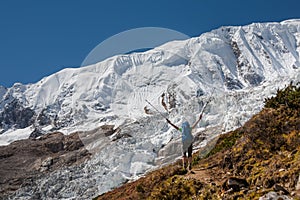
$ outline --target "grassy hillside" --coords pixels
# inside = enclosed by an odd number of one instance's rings
[[[150,172],[144,177],[134,182],[128,183],[114,190],[100,196],[96,199],[207,199],[257,199],[265,195],[277,195],[277,198],[289,198],[300,199],[300,181],[299,177],[300,173],[300,87],[291,84],[283,90],[279,90],[276,97],[265,100],[265,108],[259,113],[254,116],[242,127],[232,132],[220,136],[216,145],[210,153],[203,158],[201,156],[204,150],[200,150],[193,155],[194,163],[193,172],[187,172],[182,169],[180,162],[165,167],[156,171]]]

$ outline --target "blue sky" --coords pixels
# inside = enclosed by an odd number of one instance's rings
[[[0,85],[11,87],[15,82],[28,83],[34,83],[42,78],[67,67],[79,67],[86,56],[98,44],[111,36],[130,29],[144,27],[161,27],[175,30],[192,37],[219,27],[227,25],[244,25],[256,22],[272,22],[295,18],[300,18],[300,0],[228,0],[224,1],[218,0],[153,0],[149,1],[139,0],[79,0],[53,0],[49,1],[27,0],[2,0],[0,4]]]

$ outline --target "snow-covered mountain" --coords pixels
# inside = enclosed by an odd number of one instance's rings
[[[115,56],[97,64],[75,69],[65,69],[45,78],[34,84],[24,85],[17,83],[11,88],[0,87],[0,144],[5,145],[17,139],[28,138],[32,132],[38,130],[42,134],[57,130],[67,134],[76,131],[82,131],[81,139],[94,156],[90,161],[78,167],[55,172],[50,176],[40,179],[33,190],[25,187],[19,190],[16,195],[21,198],[25,193],[38,192],[46,196],[54,193],[60,198],[74,198],[78,196],[90,197],[104,192],[124,182],[138,177],[147,171],[155,168],[180,156],[180,148],[175,148],[179,142],[178,133],[166,124],[162,116],[146,100],[150,102],[174,123],[179,124],[185,119],[193,122],[208,99],[212,99],[205,111],[204,117],[194,135],[200,135],[202,131],[210,134],[210,138],[224,132],[238,127],[261,109],[265,98],[275,94],[276,90],[283,87],[292,81],[296,82],[300,81],[300,20],[290,20],[279,23],[256,23],[245,26],[233,27],[223,27],[184,41],[173,41],[146,52]],[[85,132],[106,124],[111,124],[120,128],[111,136],[96,135],[92,141]],[[195,146],[203,145],[206,141],[198,141]],[[55,190],[57,184],[62,186]]]

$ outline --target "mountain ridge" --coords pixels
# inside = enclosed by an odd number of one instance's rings
[[[9,88],[1,102],[10,95],[17,99],[23,105],[37,111],[36,115],[43,109],[48,106],[56,106],[58,110],[55,111],[63,116],[70,111],[73,116],[75,111],[62,107],[76,107],[74,101],[87,100],[99,101],[100,104],[107,105],[115,100],[108,98],[114,95],[104,91],[113,91],[117,79],[122,79],[122,74],[129,70],[142,64],[146,65],[150,58],[150,64],[168,66],[168,62],[175,66],[186,65],[191,71],[192,77],[196,74],[208,74],[208,76],[196,78],[203,84],[215,81],[221,86],[224,83],[228,90],[241,89],[247,87],[257,86],[268,77],[269,79],[275,72],[277,77],[287,75],[288,70],[292,70],[300,67],[299,58],[299,48],[300,44],[299,33],[292,37],[293,30],[299,32],[299,25],[297,20],[290,20],[279,23],[255,23],[247,26],[231,27],[222,27],[211,32],[202,34],[200,37],[190,39],[185,41],[171,42],[149,51],[145,53],[115,56],[97,64],[80,68],[73,68],[66,69],[44,78],[37,83],[28,85],[16,84],[11,88]],[[280,52],[285,60],[289,60],[289,64],[278,61],[277,57]],[[84,91],[95,91],[85,97]],[[258,33],[262,27],[266,31]],[[207,70],[203,66],[213,66]],[[190,78],[195,82],[195,77]],[[268,48],[269,52],[263,51]],[[296,48],[292,43],[297,44]],[[223,56],[224,52],[228,52]],[[79,88],[77,92],[75,88]]]

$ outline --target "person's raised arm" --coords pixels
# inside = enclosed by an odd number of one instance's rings
[[[175,128],[175,129],[180,130],[180,128],[172,123],[169,119],[166,119],[169,124]]]
[[[201,113],[197,121],[193,124],[192,129],[194,129],[200,121],[202,119],[202,115]]]

